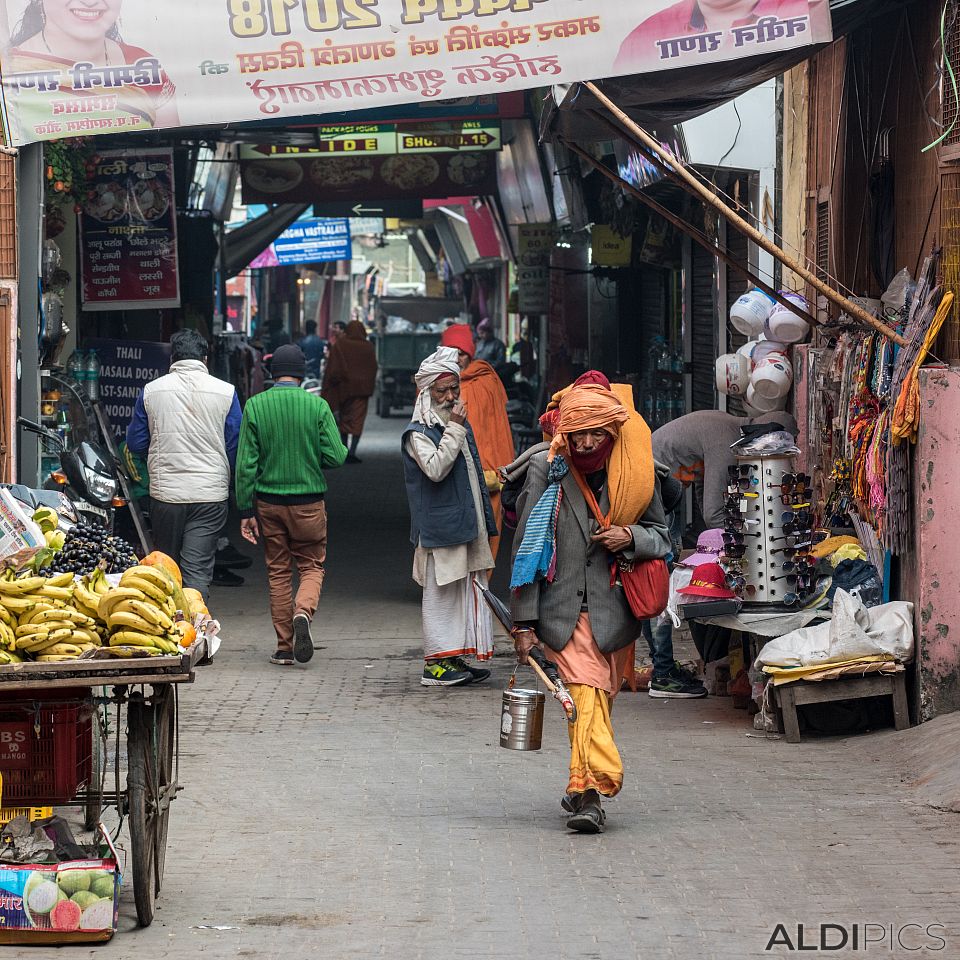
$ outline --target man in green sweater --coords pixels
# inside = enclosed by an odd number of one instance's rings
[[[269,659],[276,664],[306,663],[314,655],[310,624],[318,604],[323,584],[327,539],[324,468],[342,466],[348,454],[327,401],[299,388],[307,372],[304,354],[297,345],[283,345],[275,351],[271,366],[275,387],[248,400],[244,410],[237,457],[235,480],[236,503],[241,513],[241,533],[254,545],[262,535],[269,582],[271,613],[278,640],[277,652]],[[293,591],[293,562],[297,567],[300,581],[295,597]]]

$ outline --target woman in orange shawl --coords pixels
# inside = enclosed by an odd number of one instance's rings
[[[322,395],[338,415],[341,437],[345,446],[350,436],[347,463],[361,463],[355,453],[364,427],[369,398],[374,393],[378,368],[374,345],[368,341],[365,328],[360,321],[355,320],[348,324],[343,335],[339,336],[330,349],[324,380]]]
[[[507,395],[502,382],[493,367],[486,361],[474,360],[475,348],[473,336],[469,326],[465,324],[454,324],[446,329],[441,337],[441,345],[457,348],[461,371],[461,398],[467,409],[469,421],[474,433],[499,533],[502,529],[501,485],[496,470],[514,460],[515,452],[512,431],[506,411]],[[500,539],[499,534],[490,541],[491,552],[496,560]]]

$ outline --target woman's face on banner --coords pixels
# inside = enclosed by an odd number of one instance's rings
[[[119,18],[123,0],[42,0],[45,22],[47,26],[53,25],[59,30],[73,39],[87,42],[104,38],[113,27]]]

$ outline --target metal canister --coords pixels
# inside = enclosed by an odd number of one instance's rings
[[[522,751],[535,751],[541,748],[545,695],[542,691],[524,689],[509,689],[503,691],[500,732],[500,744],[503,748]]]

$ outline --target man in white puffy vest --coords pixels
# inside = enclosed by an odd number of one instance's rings
[[[146,385],[139,396],[126,435],[129,451],[147,456],[153,536],[157,549],[171,556],[180,565],[184,587],[195,588],[207,598],[212,577],[218,537],[227,520],[231,473],[235,463],[242,413],[234,386],[209,375],[206,364],[208,344],[195,330],[182,330],[171,336],[171,372]]]

